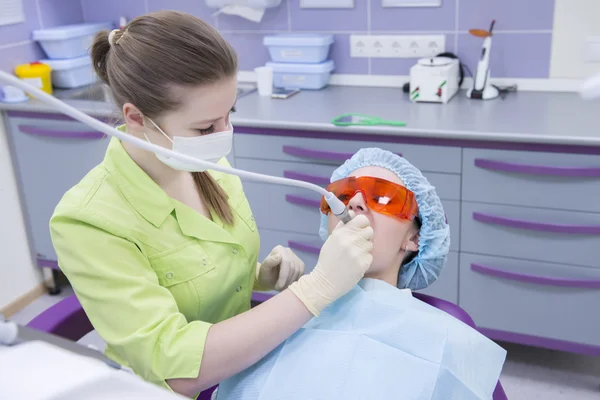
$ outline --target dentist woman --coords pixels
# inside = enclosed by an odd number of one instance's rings
[[[312,273],[303,276],[304,264],[288,249],[277,246],[262,263],[258,263],[259,239],[256,225],[238,177],[200,170],[180,161],[149,153],[113,138],[103,161],[62,197],[49,224],[61,271],[65,273],[94,328],[107,344],[106,356],[131,368],[142,378],[191,397],[254,364],[289,337],[326,306],[352,289],[371,265],[372,230],[365,216],[358,216],[346,225],[340,224],[323,247],[317,264]],[[229,117],[236,100],[237,55],[213,27],[188,14],[165,11],[137,17],[122,30],[99,33],[92,47],[93,64],[100,78],[111,87],[114,98],[122,113],[124,124],[118,128],[129,134],[191,156],[228,165],[225,157],[231,148],[233,130]],[[281,294],[250,310],[251,291],[277,289]]]

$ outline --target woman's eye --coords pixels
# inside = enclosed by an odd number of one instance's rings
[[[214,130],[214,125],[211,125],[211,126],[205,129],[198,129],[197,131],[201,134],[203,135],[212,133]]]
[[[230,111],[230,113],[235,113],[237,110],[235,106],[233,106]]]

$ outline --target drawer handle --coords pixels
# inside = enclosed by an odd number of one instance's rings
[[[36,260],[37,262],[37,266],[40,268],[49,268],[57,270],[60,270],[59,266],[57,261],[53,260],[46,259],[39,256],[38,256]]]
[[[475,212],[472,215],[473,219],[480,222],[505,226],[518,229],[532,230],[541,232],[562,233],[572,234],[595,235],[600,235],[600,226],[571,225],[567,225],[543,223],[501,217],[483,213]]]
[[[485,159],[474,159],[474,165],[478,167],[490,170],[507,172],[524,174],[569,177],[600,177],[600,167],[559,167],[535,165],[514,163]]]
[[[315,150],[308,149],[292,146],[283,146],[283,151],[284,153],[298,157],[305,158],[318,159],[332,161],[345,161],[353,156],[353,153],[348,153],[334,152]]]
[[[600,288],[600,280],[589,280],[575,279],[559,278],[539,276],[527,274],[506,271],[483,265],[474,263],[471,263],[471,270],[482,274],[520,282],[551,286],[565,287],[590,289],[591,288]]]
[[[57,130],[53,130],[41,128],[33,126],[25,125],[19,125],[19,131],[26,134],[37,136],[57,138],[61,138],[90,139],[102,139],[106,137],[106,135],[100,132],[92,131],[79,131]]]
[[[320,202],[315,200],[309,199],[303,197],[292,195],[286,195],[286,201],[289,203],[297,205],[309,207],[317,209],[320,207]]]
[[[320,248],[316,246],[311,245],[300,242],[290,240],[289,242],[288,240],[288,247],[291,249],[297,250],[303,252],[314,254],[320,254]]]
[[[291,171],[284,171],[283,175],[286,178],[305,181],[308,182],[320,185],[327,185],[330,183],[330,179],[323,177]]]

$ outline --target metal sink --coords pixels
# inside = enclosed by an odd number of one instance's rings
[[[55,90],[54,95],[61,100],[74,100],[78,101],[101,102],[112,103],[112,96],[110,88],[106,85],[101,83],[97,83],[93,85],[80,88],[65,90]],[[239,83],[237,90],[237,98],[239,99],[257,90],[255,85]]]

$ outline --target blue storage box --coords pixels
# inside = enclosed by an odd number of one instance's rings
[[[38,41],[49,59],[63,59],[74,58],[88,55],[96,34],[100,31],[112,29],[112,24],[108,22],[103,23],[86,23],[55,27],[46,29],[34,30],[32,36],[34,41]]]
[[[320,63],[326,60],[328,56],[331,44],[334,42],[333,35],[327,34],[283,34],[279,35],[265,36],[263,40],[263,44],[268,47],[272,62],[289,63]]]
[[[312,89],[317,90],[327,86],[331,73],[334,69],[334,62],[330,60],[323,63],[315,64],[301,64],[281,63],[269,62],[265,65],[273,69],[273,85],[278,88],[301,89]]]

